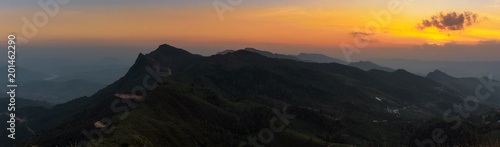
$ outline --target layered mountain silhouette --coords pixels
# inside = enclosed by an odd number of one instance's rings
[[[350,66],[356,67],[366,71],[374,69],[379,70],[390,72],[396,71],[395,70],[390,68],[381,66],[369,61],[360,61],[358,62],[354,62],[347,64]]]
[[[456,78],[449,75],[439,70],[434,70],[436,71],[430,72],[426,77],[435,81],[464,95],[472,96],[476,96],[476,91],[478,86],[481,86],[480,93],[482,94],[487,92],[491,94],[488,98],[487,101],[496,106],[500,106],[500,93],[498,92],[488,92],[488,90],[480,80],[477,80],[481,77],[469,78]],[[490,78],[488,77],[482,77],[486,83],[490,81],[485,78]],[[494,82],[498,82],[499,81],[493,80]]]
[[[271,58],[286,59],[294,60],[299,61],[301,61],[302,60],[296,57],[297,56],[290,55],[286,55],[274,53],[270,53],[272,52],[258,50],[254,48],[245,48],[240,50],[251,52],[257,53],[264,56]],[[227,50],[217,53],[218,55],[222,55],[235,52],[234,50]]]
[[[496,75],[495,74],[500,73],[500,68],[497,66],[500,65],[500,61],[428,61],[422,60],[400,59],[375,59],[370,59],[372,62],[389,67],[394,69],[401,68],[405,69],[410,72],[425,76],[428,73],[433,71],[437,69],[446,73],[454,77],[469,77],[486,76],[490,74],[494,75],[493,77],[496,81],[500,80],[500,76]]]
[[[82,97],[47,109],[42,107],[29,107],[31,112],[36,110],[37,115],[33,116],[26,112],[18,114],[28,116],[25,124],[37,133],[33,135],[20,136],[23,145],[57,146],[82,145],[117,146],[236,146],[247,143],[255,137],[258,144],[269,146],[331,146],[354,145],[359,146],[414,145],[414,140],[428,137],[425,130],[430,126],[447,126],[440,121],[444,113],[455,104],[462,103],[467,93],[460,93],[457,88],[429,78],[418,76],[401,69],[390,72],[376,69],[366,71],[356,67],[335,63],[317,63],[305,62],[286,57],[281,58],[268,56],[282,56],[273,54],[264,55],[246,50],[233,51],[206,57],[196,55],[170,45],[164,44],[149,54],[139,54],[134,64],[123,77],[89,97]],[[467,138],[475,124],[466,123],[463,130],[454,130],[465,132],[462,136],[450,134],[449,144],[465,144],[483,140]],[[120,98],[117,94],[137,95],[134,91],[142,88],[146,89],[140,93],[141,100]],[[161,76],[159,81],[151,71],[164,71],[163,69],[171,70],[171,76]],[[480,103],[478,113],[484,113],[494,107],[487,103]],[[483,137],[489,131],[479,131],[478,138]],[[289,114],[285,121],[281,113]],[[263,129],[270,136],[262,136]],[[272,126],[284,126],[281,130]]]
[[[327,56],[322,54],[310,53],[301,53],[298,55],[286,55],[268,52],[269,51],[262,51],[257,49],[251,48],[246,48],[241,50],[257,53],[264,56],[271,58],[283,59],[287,59],[306,62],[321,63],[336,63],[356,67],[366,71],[374,69],[379,70],[391,72],[395,70],[390,68],[382,66],[381,66],[369,61],[365,61],[353,62],[349,63],[345,61]],[[233,50],[227,50],[216,53],[219,55],[223,55],[229,53],[236,52]]]
[[[51,77],[50,75],[42,73],[35,71],[29,70],[19,66],[17,66],[16,69],[16,73],[18,77],[24,77],[22,78],[17,79],[17,82],[33,81],[38,80],[42,80]],[[3,77],[7,77],[8,72],[5,72],[1,74]],[[9,69],[7,68],[9,67],[5,66],[0,67],[0,68],[5,69]],[[1,83],[3,84],[8,82],[6,81],[5,81]]]
[[[332,63],[347,64],[347,62],[342,60],[330,57],[322,54],[308,53],[300,53],[300,54],[296,56],[298,58],[304,61],[310,61],[318,63]]]
[[[322,54],[308,53],[301,53],[298,55],[286,55],[268,52],[269,51],[263,51],[253,48],[247,48],[243,49],[240,50],[242,50],[257,53],[259,54],[270,58],[287,59],[299,61],[309,62],[320,63],[332,63],[347,64],[347,62],[342,60],[330,57]],[[235,52],[234,50],[226,50],[224,51],[216,53],[221,55],[225,54]]]

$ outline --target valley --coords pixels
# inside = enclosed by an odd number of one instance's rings
[[[134,64],[123,77],[88,97],[82,97],[49,108],[31,107],[23,108],[45,113],[41,115],[29,115],[30,128],[37,133],[22,144],[51,146],[72,144],[110,146],[117,144],[127,146],[153,146],[157,144],[176,146],[230,146],[258,144],[273,146],[326,146],[330,145],[383,146],[391,144],[405,144],[409,146],[416,146],[432,136],[431,132],[437,128],[441,133],[442,145],[469,144],[491,144],[494,142],[487,135],[496,132],[497,122],[491,122],[487,126],[478,118],[486,113],[491,114],[490,120],[499,116],[494,112],[497,96],[493,95],[488,101],[478,101],[477,105],[470,105],[468,97],[474,90],[462,91],[456,89],[481,84],[480,79],[472,80],[459,84],[461,80],[436,71],[425,77],[416,75],[401,69],[390,72],[374,69],[368,70],[335,63],[314,63],[285,59],[265,57],[257,53],[241,50],[222,55],[204,56],[196,55],[175,47],[165,44],[149,54],[139,54]],[[161,78],[162,82],[152,89],[147,90],[147,94],[130,92],[143,83],[149,72],[146,67],[154,67],[157,61],[164,68],[170,68],[172,75]],[[459,115],[453,114],[453,121],[443,118],[443,114],[448,114],[451,109]],[[99,122],[106,127],[96,128],[95,122]],[[459,119],[460,123],[459,127],[452,127]],[[286,118],[280,115],[286,108]],[[152,84],[155,80],[149,79],[147,83]],[[434,78],[442,75],[449,78]],[[471,134],[479,138],[469,138]],[[456,107],[457,103],[465,106]],[[445,134],[449,138],[443,140]]]

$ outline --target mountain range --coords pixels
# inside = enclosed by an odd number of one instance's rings
[[[369,59],[371,62],[391,68],[396,69],[404,69],[413,73],[424,76],[428,74],[426,73],[432,72],[437,69],[450,75],[456,77],[475,77],[493,75],[492,78],[496,80],[500,80],[500,76],[495,75],[500,72],[500,67],[499,69],[500,61],[430,61],[410,59],[386,59],[372,58],[374,59]]]
[[[378,69],[368,70],[337,63],[322,63],[306,62],[274,54],[263,55],[252,51],[242,50],[228,52],[207,57],[196,55],[170,45],[164,44],[148,54],[139,54],[135,62],[124,76],[89,97],[81,97],[49,108],[39,107],[27,107],[19,112],[19,116],[27,119],[22,125],[36,133],[20,135],[18,145],[63,146],[75,145],[125,146],[234,146],[253,144],[272,146],[385,146],[399,145],[415,146],[415,140],[429,138],[433,128],[449,128],[450,124],[442,120],[443,114],[457,104],[462,104],[471,91],[460,91],[477,85],[479,83],[473,79],[454,78],[438,71],[431,73],[426,77],[416,75],[402,69],[386,71]],[[486,126],[476,118],[486,113],[494,114],[495,104],[481,101],[460,128],[455,130],[447,129],[448,139],[440,145],[479,144],[494,142],[488,135],[499,133],[500,124]],[[170,76],[159,76],[154,73],[170,71]],[[131,95],[132,99],[120,95]],[[497,118],[493,115],[491,121]]]
[[[356,67],[367,71],[373,69],[381,70],[386,71],[393,71],[395,70],[387,67],[385,67],[381,66],[369,61],[365,61],[353,62],[349,63],[345,61],[327,56],[322,54],[312,53],[301,53],[298,55],[288,55],[273,53],[267,51],[263,51],[253,48],[246,48],[240,50],[257,53],[264,56],[271,58],[284,59],[288,59],[298,61],[317,63],[336,63]],[[218,52],[217,55],[223,55],[229,53],[236,52],[233,50],[226,50],[224,51]]]

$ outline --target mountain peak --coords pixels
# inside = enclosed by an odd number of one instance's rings
[[[216,53],[216,55],[224,55],[229,53],[236,52],[233,50],[226,50]]]
[[[187,51],[175,47],[167,44],[163,44],[159,46],[156,50],[151,53],[151,54],[155,54],[159,53],[167,55],[172,55],[176,56],[181,55],[193,55]]]
[[[258,50],[254,48],[248,47],[242,50],[244,50],[258,51],[262,51],[260,50]]]
[[[427,77],[432,79],[437,78],[455,78],[437,69],[435,70],[434,71],[427,74]]]
[[[158,47],[160,48],[177,48],[175,47],[174,47],[168,44],[163,44]]]
[[[256,53],[261,55],[264,56],[271,58],[286,59],[294,60],[298,61],[302,61],[301,60],[294,56],[290,55],[286,55],[282,54],[274,53],[267,51],[260,50],[253,48],[248,47],[244,49],[242,49],[242,51],[246,51]]]
[[[447,74],[437,69],[432,72],[430,73],[436,73],[443,74]]]

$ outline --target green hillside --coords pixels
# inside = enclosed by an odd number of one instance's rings
[[[246,51],[237,51],[227,54],[204,57],[167,45],[161,45],[157,50],[145,55],[140,54],[135,63],[124,77],[89,97],[80,98],[51,108],[47,114],[33,119],[46,122],[36,128],[44,130],[22,145],[61,146],[73,144],[90,144],[106,146],[237,146],[256,137],[259,144],[269,146],[340,146],[344,145],[367,146],[415,146],[414,139],[430,137],[428,130],[432,130],[434,126],[445,127],[450,125],[441,121],[444,112],[457,103],[462,103],[465,96],[430,79],[412,74],[404,70],[389,72],[377,70],[364,71],[354,67],[333,63],[309,63],[286,59],[269,58],[258,54]],[[158,63],[162,67],[171,69],[173,75],[164,78],[158,87],[147,91],[147,95],[139,101],[133,100],[123,100],[113,95],[117,93],[129,93],[138,86],[144,85],[144,77],[149,74],[145,67],[153,67]],[[471,143],[474,138],[462,139],[448,139],[448,144]],[[480,126],[470,123],[456,131],[470,132]],[[476,113],[483,113],[493,107],[483,102]],[[104,121],[106,125],[105,129],[96,129],[94,123],[98,121]],[[279,114],[283,112],[285,107],[289,118],[284,120]],[[117,106],[130,111],[116,111]],[[92,134],[86,136],[82,131]],[[275,126],[284,126],[280,130]],[[475,138],[476,144],[481,139]],[[46,121],[49,117],[52,121]]]

